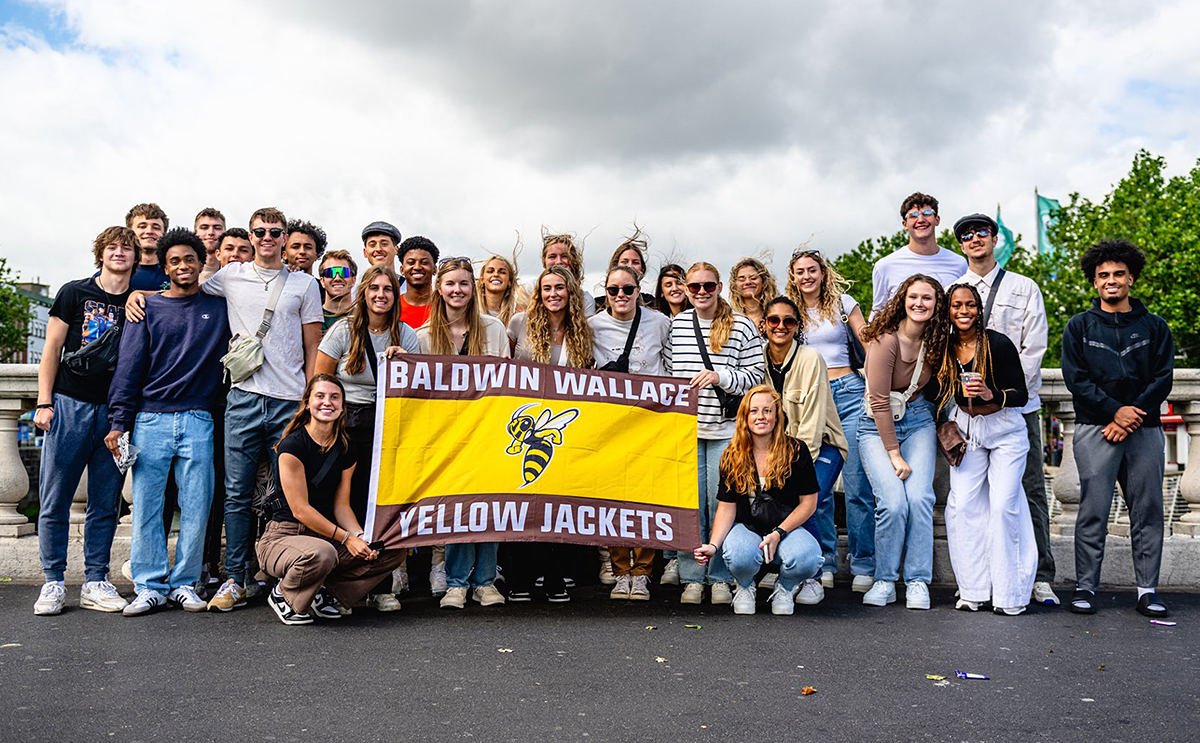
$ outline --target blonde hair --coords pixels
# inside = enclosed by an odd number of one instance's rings
[[[434,289],[430,304],[430,314],[424,326],[429,330],[431,353],[437,355],[451,355],[458,354],[460,349],[450,338],[450,323],[446,304],[439,291],[441,283],[447,274],[456,270],[465,270],[470,274],[472,291],[465,312],[465,319],[468,327],[467,336],[467,354],[473,356],[484,356],[484,344],[485,338],[484,323],[478,308],[478,299],[474,279],[473,267],[469,259],[451,258],[439,262],[434,285]]]
[[[758,273],[762,286],[760,290],[753,300],[758,303],[760,311],[765,309],[766,302],[778,295],[776,280],[763,263],[757,259],[750,257],[746,257],[735,263],[730,272],[731,285],[730,290],[730,302],[734,310],[745,315],[748,307],[747,302],[736,285],[736,278],[741,269],[748,266],[753,268]]]
[[[786,295],[800,307],[805,309],[800,316],[800,326],[802,331],[815,327],[822,321],[827,321],[834,325],[843,313],[841,299],[851,284],[827,262],[820,251],[801,248],[796,251],[789,263],[785,291]],[[817,263],[822,272],[817,305],[818,315],[816,319],[809,316],[803,295],[795,283],[793,271],[796,261],[807,257]]]
[[[374,355],[373,349],[368,352],[366,338],[369,332],[369,311],[367,305],[367,289],[376,277],[383,275],[389,279],[393,292],[394,301],[392,308],[388,311],[386,319],[391,346],[399,346],[401,342],[400,324],[401,314],[400,291],[398,277],[390,267],[379,265],[372,265],[365,270],[360,279],[351,316],[338,321],[348,323],[350,338],[345,370],[349,375],[358,374],[366,368],[368,354]]]
[[[719,353],[728,341],[734,324],[734,313],[729,303],[718,294],[716,296],[717,306],[716,313],[711,324],[709,334],[709,347],[713,353]],[[712,273],[718,283],[722,280],[720,272],[712,263],[701,261],[693,264],[688,268],[685,278],[689,279],[692,274],[698,271],[707,271]]]
[[[541,230],[543,245],[541,255],[543,267],[548,249],[552,245],[560,243],[566,245],[568,249],[570,270],[578,283],[582,284],[583,278],[582,265],[583,267],[582,247],[575,244],[575,235],[568,233],[551,234],[544,225]]]
[[[543,278],[552,275],[563,279],[566,284],[569,298],[563,324],[564,340],[570,362],[579,367],[588,368],[594,365],[591,329],[584,311],[583,294],[573,275],[562,266],[550,266],[538,276],[526,316],[526,340],[530,347],[532,359],[537,362],[549,363],[552,341],[549,311],[543,303],[541,285]]]
[[[481,300],[479,304],[481,313],[488,313],[486,286],[484,282],[485,271],[489,263],[496,261],[503,263],[509,274],[509,282],[501,298],[498,318],[506,326],[514,314],[524,310],[525,296],[517,280],[517,268],[515,252],[512,260],[499,255],[493,255],[486,259],[481,266],[480,274],[476,281],[477,292]]]
[[[771,434],[767,472],[762,475],[767,488],[781,488],[791,474],[792,462],[800,442],[786,434],[786,423],[781,406],[781,397],[771,385],[763,384],[752,388],[744,395],[737,412],[735,430],[729,444],[720,458],[719,467],[720,478],[731,491],[749,495],[755,493],[759,484],[753,449],[753,440],[748,421],[752,398],[757,394],[766,394],[770,396],[776,411],[776,422]]]

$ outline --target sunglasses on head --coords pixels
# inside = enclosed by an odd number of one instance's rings
[[[462,262],[471,263],[471,258],[464,256],[459,256],[457,257],[445,257],[438,261],[437,265],[439,269],[449,263],[456,262]]]
[[[808,256],[813,257],[818,257],[822,254],[819,250],[813,249],[797,249],[792,253],[791,260],[793,261],[800,257]]]
[[[766,325],[770,327],[777,327],[781,325],[784,329],[789,330],[794,329],[798,324],[798,320],[794,317],[790,316],[784,317],[773,315],[765,318]]]
[[[958,238],[960,242],[967,242],[975,238],[976,236],[984,238],[990,237],[993,233],[989,228],[980,228],[960,234]]]
[[[254,236],[261,239],[269,233],[271,237],[276,238],[280,237],[283,234],[284,230],[280,228],[263,228],[256,228],[251,231]]]
[[[354,270],[347,266],[339,266],[335,267],[328,267],[321,270],[321,276],[326,279],[343,278],[351,278],[355,276]]]
[[[691,282],[687,284],[688,290],[694,294],[698,294],[702,291],[709,293],[715,292],[719,282],[711,281],[705,282]]]
[[[616,297],[620,293],[626,296],[633,296],[637,290],[636,285],[623,285],[621,286],[607,286],[606,291],[610,297]]]

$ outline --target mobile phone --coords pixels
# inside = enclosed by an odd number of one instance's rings
[[[770,563],[770,557],[768,553],[769,547],[765,544],[761,549],[762,553],[764,565]]]
[[[369,549],[375,551],[379,551],[383,550],[384,546],[384,542],[382,540],[378,540],[372,542],[368,544]]]

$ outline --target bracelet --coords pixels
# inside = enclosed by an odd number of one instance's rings
[[[54,408],[54,403],[43,403],[35,405],[35,410],[50,409]]]
[[[348,530],[343,529],[344,535],[342,540],[340,540],[340,544],[344,545],[348,539],[350,535]],[[336,536],[336,527],[334,533]]]

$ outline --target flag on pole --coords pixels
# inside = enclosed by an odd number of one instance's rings
[[[998,204],[996,216],[998,240],[994,253],[995,259],[1000,267],[1004,268],[1011,258],[1015,250],[1015,241],[1012,231],[1004,223],[1001,217],[1001,210]]]
[[[1048,236],[1050,227],[1055,223],[1057,218],[1056,214],[1061,208],[1058,200],[1042,196],[1035,191],[1037,203],[1038,221],[1038,249],[1040,256],[1054,251],[1054,247],[1050,242]]]

